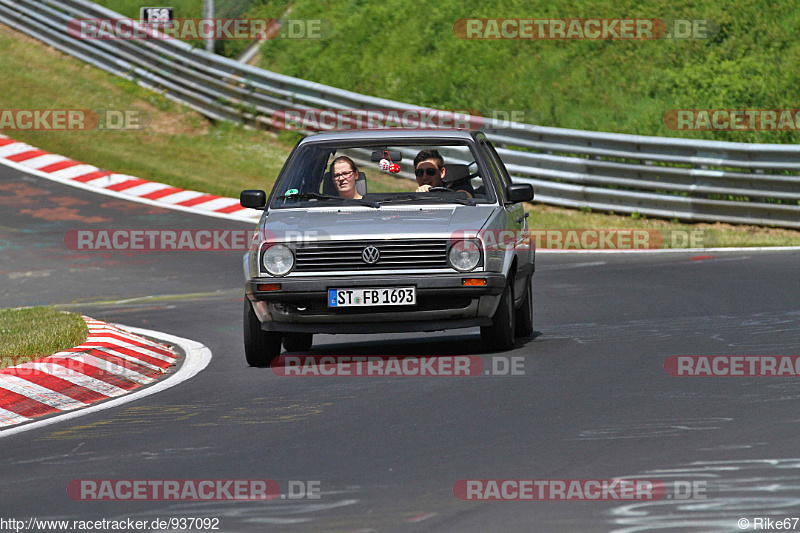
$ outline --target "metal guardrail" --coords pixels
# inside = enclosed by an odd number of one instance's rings
[[[497,148],[515,181],[533,184],[538,202],[686,220],[772,225],[800,229],[800,145],[755,144],[640,136],[555,128],[477,118]],[[425,110],[429,108],[364,95],[274,73],[200,50],[178,40],[84,40],[71,37],[66,30],[70,19],[119,19],[123,16],[85,0],[0,0],[0,21],[77,58],[160,93],[211,118],[241,122],[252,126],[272,128],[284,109],[350,109]]]

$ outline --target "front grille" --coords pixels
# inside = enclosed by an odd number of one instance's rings
[[[295,271],[377,270],[390,269],[448,268],[446,256],[448,243],[448,239],[397,239],[391,240],[328,241],[309,243],[299,243],[296,247],[296,262]],[[362,258],[362,253],[367,246],[373,246],[379,250],[380,258],[375,264],[368,264]]]

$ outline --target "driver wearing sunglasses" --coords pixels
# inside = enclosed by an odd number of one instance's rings
[[[431,188],[442,187],[455,191],[466,193],[468,197],[473,198],[473,189],[471,184],[468,179],[459,180],[452,183],[448,183],[444,181],[446,170],[444,167],[444,160],[437,150],[421,150],[414,159],[415,174],[418,185],[416,192],[428,192]]]

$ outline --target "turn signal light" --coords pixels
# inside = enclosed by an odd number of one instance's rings
[[[281,290],[281,284],[277,283],[274,283],[270,284],[257,284],[256,287],[258,291],[272,291]]]
[[[482,278],[462,278],[462,286],[487,286],[487,280]]]

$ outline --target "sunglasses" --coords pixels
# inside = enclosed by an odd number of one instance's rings
[[[429,167],[425,168],[419,168],[415,169],[415,174],[418,178],[419,177],[423,176],[423,174],[427,174],[429,176],[433,176],[437,174],[441,169],[436,169]]]

